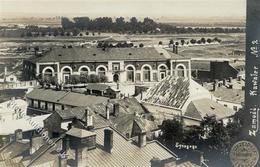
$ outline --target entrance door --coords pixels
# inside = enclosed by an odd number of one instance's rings
[[[114,74],[113,79],[114,82],[118,82],[119,80],[119,74]]]

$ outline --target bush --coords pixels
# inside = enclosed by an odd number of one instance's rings
[[[163,44],[162,41],[158,41],[160,42],[157,44],[162,45]]]
[[[197,41],[195,39],[191,39],[190,42],[191,44],[195,44]]]
[[[211,43],[212,41],[209,37],[207,40],[207,43]]]
[[[181,45],[184,45],[185,44],[185,40],[182,39],[181,41]]]

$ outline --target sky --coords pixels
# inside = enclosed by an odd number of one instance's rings
[[[189,18],[194,17],[208,18],[213,17],[225,17],[240,18],[245,17],[246,11],[246,0],[0,0],[0,17],[23,16],[84,16],[95,17],[106,16],[113,17],[120,16],[129,17],[133,16],[140,17],[189,17]]]

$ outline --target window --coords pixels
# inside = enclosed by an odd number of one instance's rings
[[[102,76],[106,75],[106,69],[103,67],[99,67],[98,70],[98,75],[100,76],[104,75]]]
[[[180,77],[185,77],[185,70],[183,66],[178,66],[177,69],[177,76]]]
[[[134,71],[133,67],[129,66],[128,68],[127,66],[127,73],[126,71],[127,75],[127,81],[130,82],[134,82]]]
[[[44,72],[43,76],[45,77],[43,78],[47,78],[53,76],[53,71],[50,69],[46,69]]]
[[[161,80],[165,78],[167,74],[167,70],[165,66],[163,65],[162,64],[159,68],[159,79]]]
[[[62,71],[63,77],[63,81],[66,83],[68,83],[71,73],[71,72],[70,68],[64,68]]]
[[[151,81],[151,71],[149,67],[145,66],[143,69],[143,81],[147,82]]]
[[[120,64],[118,63],[113,63],[112,66],[113,71],[119,71],[120,69]]]
[[[84,67],[82,67],[79,72],[80,72],[80,75],[88,75],[89,71],[88,68]]]

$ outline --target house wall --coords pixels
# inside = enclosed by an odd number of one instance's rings
[[[212,80],[217,79],[222,79],[231,77],[236,78],[238,73],[238,71],[232,67],[230,66],[228,61],[224,61],[226,62],[211,62],[210,65],[211,78]]]

